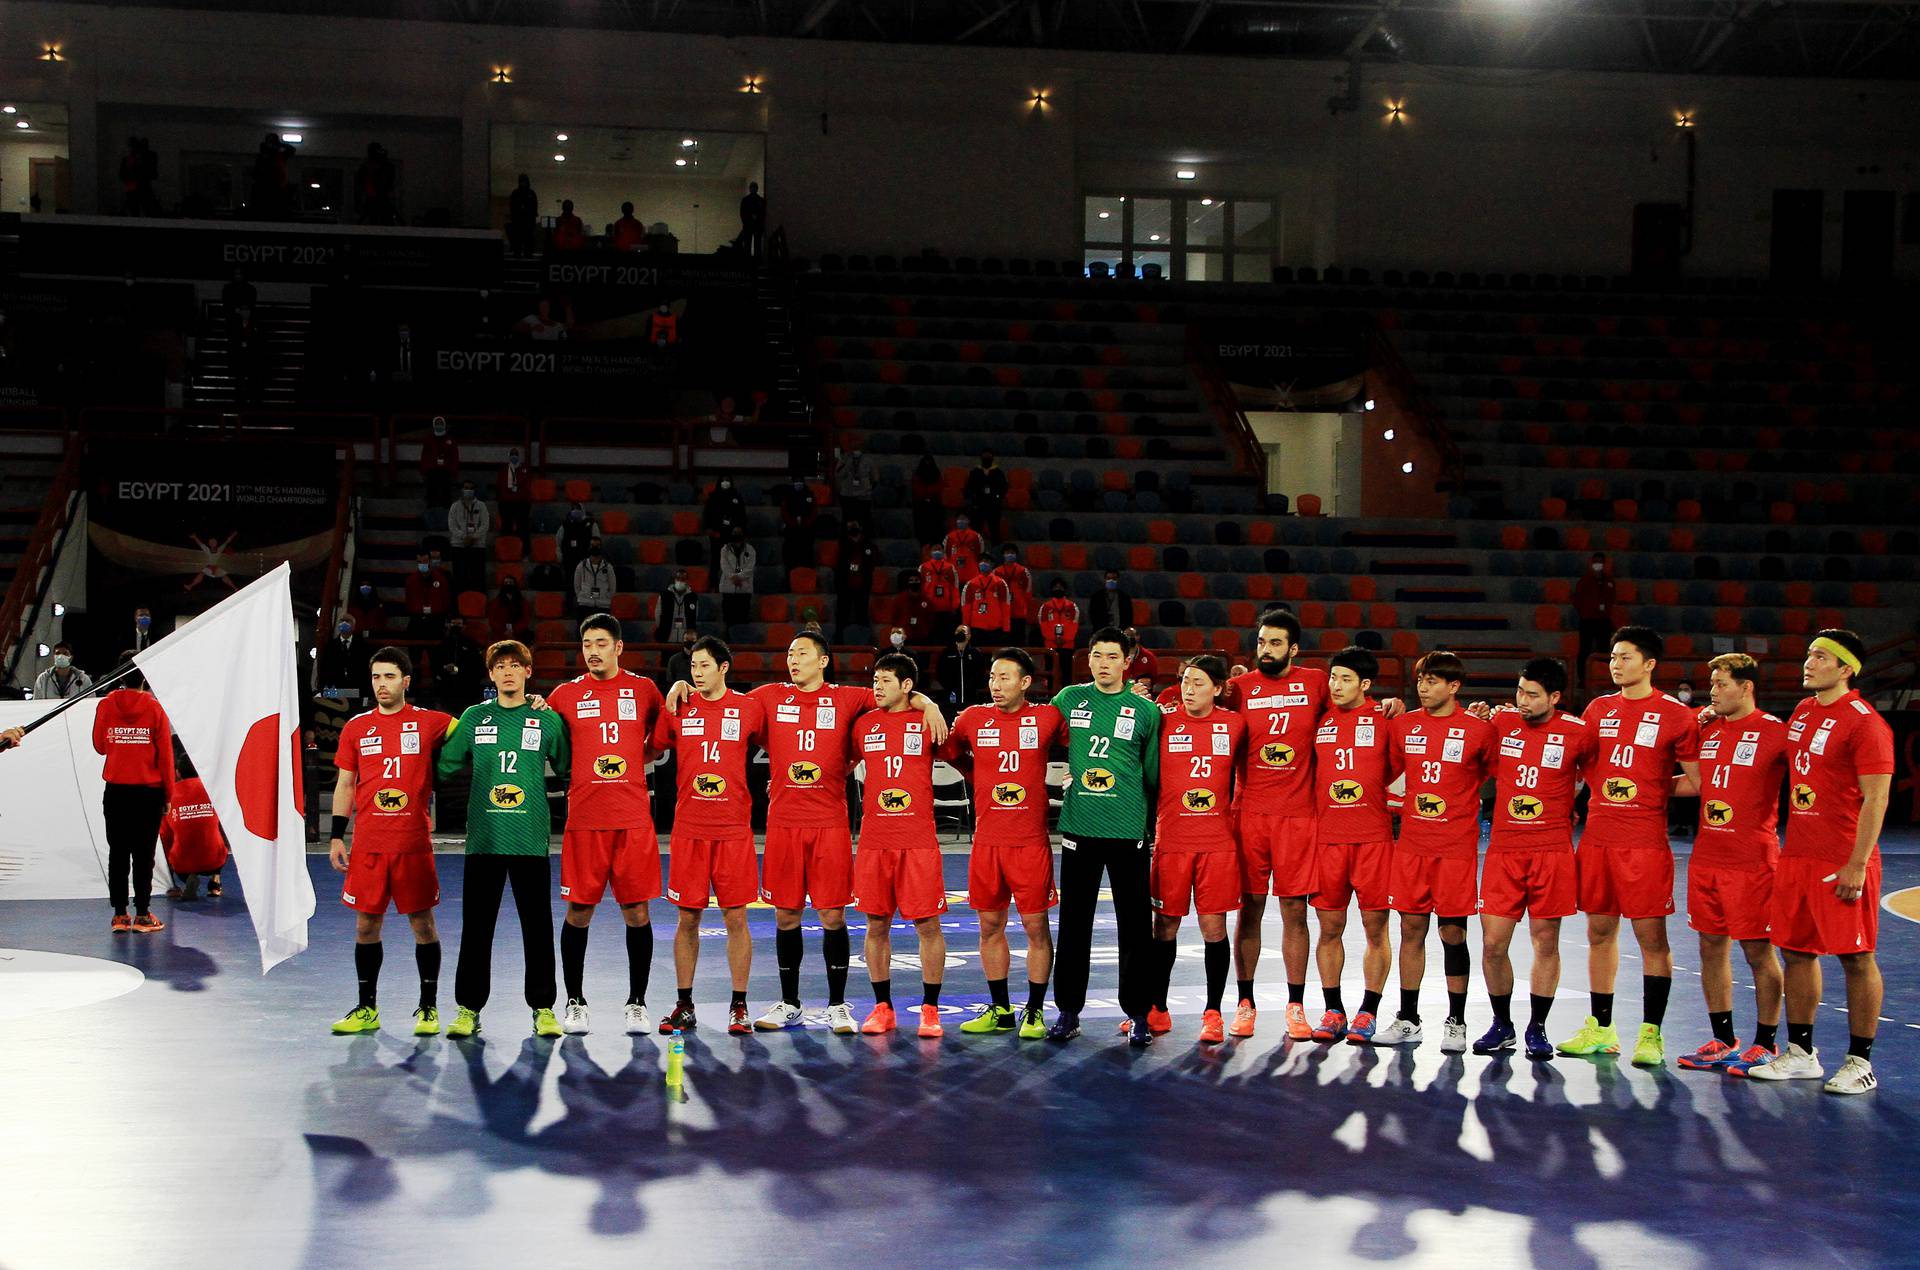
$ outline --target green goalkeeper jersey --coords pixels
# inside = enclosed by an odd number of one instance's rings
[[[1058,829],[1064,837],[1144,839],[1150,802],[1148,787],[1157,783],[1161,711],[1152,701],[1127,690],[1107,694],[1091,684],[1069,686],[1054,696],[1052,703],[1066,719],[1070,776]]]
[[[510,707],[487,701],[469,708],[454,722],[435,762],[438,775],[445,779],[471,765],[466,848],[467,854],[547,856],[551,829],[547,766],[564,775],[570,768],[566,723],[552,710],[535,711],[525,703]]]

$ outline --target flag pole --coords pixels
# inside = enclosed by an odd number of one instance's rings
[[[139,673],[138,664],[130,662],[108,677],[95,682],[87,689],[78,695],[64,700],[58,707],[22,726],[22,736],[29,734],[85,700],[91,698]],[[0,737],[0,753],[14,746],[12,742]]]

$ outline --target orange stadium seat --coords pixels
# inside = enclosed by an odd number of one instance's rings
[[[638,556],[641,563],[648,565],[664,565],[668,557],[667,545],[664,539],[654,538],[641,538],[638,545]]]
[[[1744,583],[1732,580],[1720,582],[1716,588],[1716,598],[1720,605],[1740,608],[1748,605],[1748,592]]]
[[[1174,644],[1176,649],[1185,652],[1201,652],[1206,648],[1206,638],[1204,632],[1196,628],[1184,627],[1174,631]]]
[[[536,626],[536,640],[543,644],[570,644],[574,639],[568,623],[558,620],[540,621]]]
[[[1794,523],[1797,514],[1795,506],[1791,502],[1777,501],[1769,504],[1769,519],[1771,523],[1778,525],[1785,525]]]
[[[1045,570],[1054,568],[1054,550],[1050,544],[1036,544],[1027,548],[1025,562],[1031,570]]]
[[[1302,626],[1308,629],[1317,629],[1327,625],[1327,610],[1325,605],[1319,602],[1307,601],[1297,606],[1296,613],[1300,619]]]
[[[1351,578],[1349,588],[1349,597],[1357,601],[1374,601],[1378,594],[1377,584],[1374,578],[1368,575],[1357,575]]]
[[[1131,481],[1128,475],[1124,470],[1116,469],[1109,469],[1103,472],[1101,480],[1102,488],[1107,491],[1124,492],[1130,489]]]
[[[1363,623],[1363,610],[1359,604],[1351,602],[1341,602],[1334,605],[1332,612],[1332,622],[1336,626],[1350,630],[1358,629]]]
[[[550,620],[563,618],[565,614],[565,598],[560,592],[550,591],[534,593],[534,612],[536,618]]]
[[[1382,631],[1395,629],[1399,624],[1399,616],[1394,605],[1387,603],[1372,603],[1367,608],[1367,623],[1373,629]]]
[[[1301,494],[1295,504],[1297,512],[1301,517],[1319,517],[1322,513],[1322,499],[1318,494]]]
[[[531,539],[531,559],[537,563],[559,563],[558,543],[552,535],[540,534]]]
[[[1260,602],[1271,601],[1275,595],[1275,589],[1273,579],[1270,575],[1263,573],[1249,575],[1245,580],[1246,589],[1249,599]]]
[[[1204,599],[1207,593],[1205,576],[1196,572],[1186,572],[1178,575],[1176,584],[1178,595],[1184,599]]]
[[[1615,597],[1617,602],[1623,604],[1633,604],[1638,602],[1638,585],[1633,579],[1617,579],[1616,584]]]
[[[1630,549],[1632,538],[1631,530],[1621,526],[1609,526],[1603,532],[1603,545],[1608,552],[1624,552]]]
[[[791,571],[793,591],[802,595],[814,595],[819,593],[818,572],[814,569],[809,567],[799,567]]]
[[[1654,581],[1651,589],[1653,604],[1667,606],[1677,605],[1680,601],[1680,592],[1678,583],[1672,580],[1665,579]]]
[[[515,535],[502,535],[495,539],[494,550],[494,560],[504,562],[519,562],[525,558],[525,540]]]
[[[1322,651],[1337,652],[1346,646],[1350,641],[1348,634],[1337,629],[1331,629],[1322,632],[1318,639],[1318,646]]]
[[[1420,639],[1418,633],[1410,630],[1395,630],[1390,639],[1390,648],[1396,655],[1408,660],[1410,675],[1412,661],[1421,655]]]
[[[642,605],[639,596],[624,592],[615,595],[611,609],[612,616],[623,621],[638,621],[642,619]]]
[[[1242,631],[1250,630],[1258,619],[1258,606],[1248,599],[1228,602],[1228,621]]]
[[[1613,517],[1616,521],[1629,523],[1638,522],[1640,514],[1640,508],[1636,499],[1614,499],[1611,506]]]
[[[1676,521],[1689,524],[1699,522],[1703,516],[1703,506],[1695,499],[1679,499],[1674,506],[1674,517]]]
[[[1810,642],[1805,632],[1785,634],[1778,641],[1778,651],[1780,656],[1798,662],[1805,657]],[[1795,665],[1796,674],[1799,668]]]
[[[1552,578],[1544,580],[1543,589],[1545,601],[1551,604],[1566,605],[1572,602],[1572,584],[1564,579]]]
[[[1850,599],[1853,606],[1865,608],[1880,606],[1880,594],[1877,584],[1873,582],[1855,582],[1850,589]]]
[[[1559,606],[1541,605],[1534,608],[1534,629],[1544,632],[1554,632],[1561,630],[1563,610]]]
[[[530,495],[535,502],[550,502],[555,500],[558,490],[556,482],[549,478],[535,477],[530,484]]]
[[[1248,523],[1245,527],[1246,540],[1249,545],[1265,547],[1272,544],[1275,534],[1275,528],[1271,521],[1258,519]]]
[[[673,533],[681,537],[694,537],[703,533],[701,512],[686,510],[673,513],[671,524]]]
[[[1814,602],[1814,589],[1812,583],[1805,581],[1794,581],[1786,584],[1785,595],[1789,607],[1795,609],[1806,609],[1811,607]]]
[[[1567,550],[1579,552],[1584,552],[1591,549],[1591,536],[1589,530],[1583,526],[1568,526],[1563,532],[1563,539]]]
[[[1231,628],[1221,627],[1213,630],[1209,644],[1212,649],[1230,657],[1236,655],[1240,649],[1242,637],[1239,632]]]
[[[456,603],[458,614],[464,618],[481,618],[486,616],[487,604],[487,596],[481,591],[464,591],[457,596]]]
[[[1524,550],[1527,545],[1528,537],[1526,529],[1519,525],[1507,525],[1500,530],[1499,539],[1500,546],[1505,550],[1514,551]]]
[[[1558,497],[1549,496],[1542,499],[1540,505],[1540,513],[1543,519],[1554,521],[1564,520],[1568,513],[1568,505],[1566,500]]]
[[[709,587],[708,569],[704,566],[689,566],[688,571],[689,588],[696,593],[704,593],[708,591]]]
[[[759,597],[757,608],[760,621],[767,623],[786,622],[790,616],[790,601],[788,596],[781,594],[771,594]]]
[[[593,496],[593,489],[591,483],[586,480],[577,478],[566,480],[563,488],[566,499],[570,501],[587,502],[591,501]]]
[[[1158,552],[1154,546],[1136,545],[1128,549],[1128,566],[1131,571],[1143,573],[1157,571],[1159,561]]]
[[[609,509],[600,513],[599,520],[601,531],[606,534],[627,534],[630,526],[630,516],[627,511],[616,509]]]
[[[1082,572],[1088,568],[1088,550],[1085,544],[1064,544],[1060,548],[1060,568]]]
[[[745,674],[753,674],[763,671],[766,667],[766,658],[762,653],[748,650],[734,651],[731,666],[733,671]]]
[[[1147,527],[1150,542],[1163,545],[1175,543],[1177,534],[1177,527],[1173,521],[1165,519],[1149,520]]]
[[[1696,536],[1693,531],[1683,525],[1678,525],[1669,530],[1668,541],[1668,548],[1673,551],[1680,552],[1691,552],[1695,550]]]
[[[768,624],[766,635],[767,644],[777,647],[784,647],[792,642],[797,628],[790,622]]]

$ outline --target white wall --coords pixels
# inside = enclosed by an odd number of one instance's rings
[[[31,161],[35,159],[66,157],[66,144],[45,141],[13,142],[0,135],[0,211],[28,214],[30,208],[31,182]],[[49,205],[42,210],[51,214],[55,209]]]
[[[1295,506],[1303,493],[1321,497],[1323,515],[1360,515],[1360,476],[1358,416],[1313,412],[1249,412],[1246,418],[1268,457],[1267,492],[1286,494]]]

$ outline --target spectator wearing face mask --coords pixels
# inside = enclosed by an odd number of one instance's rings
[[[1576,683],[1583,686],[1586,682],[1588,659],[1597,653],[1604,661],[1611,653],[1611,633],[1622,621],[1614,610],[1616,599],[1616,585],[1609,571],[1607,556],[1597,551],[1591,556],[1587,572],[1574,583],[1572,601],[1578,632],[1578,645]]]
[[[747,623],[751,620],[757,553],[752,544],[747,541],[744,528],[737,527],[720,554],[718,588],[722,598],[723,618],[729,628]]]
[[[1000,549],[1000,562],[994,570],[1007,585],[1011,598],[1011,615],[1008,632],[1013,643],[1026,643],[1031,639],[1030,631],[1034,616],[1034,594],[1031,572],[1020,562],[1018,550],[1012,543],[1004,543]]]
[[[132,642],[128,646],[135,651],[143,650],[150,645],[157,636],[153,632],[153,621],[151,611],[142,605],[134,610]]]
[[[709,570],[715,573],[719,571],[722,548],[737,530],[745,531],[747,516],[745,504],[731,477],[723,475],[716,482],[709,495],[703,511],[703,525],[709,541]]]
[[[789,591],[794,589],[794,572],[797,568],[814,566],[814,535],[818,514],[818,500],[810,486],[803,478],[795,476],[783,494],[781,502],[781,515],[783,530],[783,559]]]
[[[501,534],[525,538],[527,533],[532,499],[532,477],[524,464],[520,447],[513,447],[501,468],[495,481],[495,493],[499,511],[499,526]]]
[[[1089,601],[1087,608],[1089,626],[1095,630],[1110,627],[1124,629],[1133,625],[1133,604],[1131,598],[1121,587],[1117,571],[1109,570],[1105,574],[1102,587]]]
[[[880,652],[906,652],[909,647],[907,633],[903,627],[897,625],[890,627],[884,638],[876,642]]]
[[[873,587],[874,570],[878,564],[878,553],[867,537],[863,522],[849,521],[839,545],[835,578],[835,620],[836,636],[844,641],[848,627],[871,625],[870,605]]]
[[[33,695],[36,700],[62,700],[83,695],[92,685],[91,677],[73,664],[73,648],[62,640],[54,645],[52,651],[52,665],[36,676],[33,687]]]
[[[444,416],[436,416],[431,420],[430,434],[423,443],[419,465],[425,491],[425,502],[428,507],[441,507],[449,504],[460,470],[459,450]]]
[[[464,622],[453,616],[439,629],[440,640],[431,653],[432,683],[432,699],[439,708],[463,710],[479,698],[485,682],[484,656],[480,648],[467,633]]]
[[[372,650],[369,642],[360,636],[351,617],[343,615],[336,623],[334,633],[318,654],[318,685],[324,691],[365,693],[369,680],[369,664]]]
[[[964,500],[966,508],[981,532],[995,539],[1001,536],[1001,516],[1008,489],[1008,481],[1005,471],[999,467],[991,450],[982,453],[978,466],[969,472],[964,489]]]
[[[937,622],[935,612],[925,592],[923,576],[919,570],[909,569],[902,573],[900,587],[892,611],[892,623],[904,632],[908,646],[919,647],[933,642]]]
[[[965,623],[955,628],[948,646],[942,650],[935,668],[935,677],[944,695],[944,704],[950,706],[950,714],[972,705],[988,701],[987,674],[991,653],[985,643],[976,643],[971,630]]]
[[[420,552],[416,558],[415,572],[406,579],[406,593],[410,632],[417,637],[431,638],[432,634],[442,629],[445,619],[453,613],[454,591],[451,577],[442,569],[435,567],[429,552]]]
[[[690,633],[684,639],[679,650],[674,653],[667,663],[663,690],[670,689],[674,683],[691,683],[691,651],[697,637]]]
[[[384,605],[380,601],[372,584],[364,579],[355,586],[348,605],[348,612],[355,622],[356,629],[369,638],[386,630],[387,616]]]
[[[1006,582],[990,569],[980,567],[962,588],[962,619],[973,631],[983,645],[997,646],[1005,642],[1011,615],[1011,594]]]
[[[941,469],[931,454],[922,456],[912,473],[910,485],[916,540],[923,547],[942,543],[946,530],[946,508]]]
[[[512,639],[529,642],[534,626],[533,610],[515,577],[508,575],[502,579],[494,597],[488,607],[488,621],[494,641]]]
[[[836,465],[835,476],[836,495],[846,522],[870,523],[872,518],[872,500],[876,474],[874,465],[860,447],[856,446],[850,450],[843,452]]]
[[[475,483],[468,479],[462,483],[459,496],[449,508],[447,525],[451,548],[455,588],[459,592],[484,590],[486,546],[491,527],[491,515],[486,503],[478,498]]]
[[[569,507],[565,518],[556,534],[556,543],[564,575],[570,584],[578,565],[587,555],[590,544],[600,533],[596,520],[588,513],[583,504],[576,500]]]
[[[958,620],[961,601],[959,577],[954,567],[947,559],[943,547],[934,547],[928,561],[921,569],[921,591],[932,612],[935,638],[942,641],[948,638]]]
[[[947,557],[963,580],[971,578],[984,555],[985,545],[981,534],[972,528],[970,518],[964,514],[956,518],[953,529],[946,535],[943,544]]]
[[[1157,674],[1158,664],[1156,655],[1141,645],[1137,630],[1130,626],[1125,631],[1135,649],[1128,663],[1126,674],[1127,680],[1133,683],[1145,682],[1150,688]]]
[[[657,642],[681,643],[698,635],[698,596],[691,587],[687,569],[678,568],[670,584],[659,596],[656,627],[654,637]]]
[[[1052,663],[1052,688],[1056,691],[1070,682],[1073,652],[1077,644],[1081,621],[1079,607],[1069,596],[1066,580],[1056,578],[1050,586],[1048,599],[1041,605],[1038,616],[1041,642]]]
[[[605,558],[602,540],[597,536],[590,540],[586,557],[576,566],[572,581],[572,589],[577,616],[582,619],[592,614],[610,610],[616,589],[616,576],[611,562]]]

